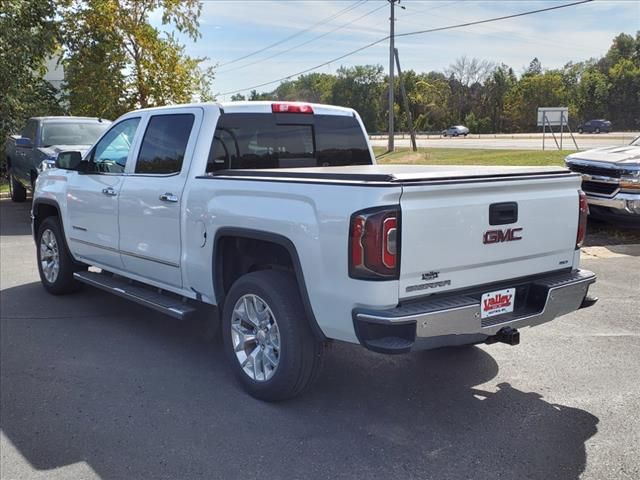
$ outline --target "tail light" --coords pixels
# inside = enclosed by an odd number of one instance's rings
[[[293,113],[314,114],[313,109],[311,105],[302,103],[288,102],[281,102],[279,103],[272,103],[272,113]]]
[[[396,207],[383,207],[360,211],[352,215],[350,225],[349,266],[349,274],[350,278],[373,280],[387,280],[398,279],[399,275],[400,232],[400,210]]]
[[[579,190],[579,219],[577,232],[576,245],[576,249],[580,249],[583,244],[586,234],[588,210],[588,206],[586,194],[583,191]]]

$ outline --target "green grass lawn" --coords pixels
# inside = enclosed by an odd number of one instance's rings
[[[4,179],[0,179],[0,193],[10,192],[9,191],[9,186],[8,182]]]
[[[564,157],[574,152],[568,151],[539,151],[517,150],[502,150],[438,148],[420,148],[416,153],[408,149],[399,149],[388,155],[384,147],[374,147],[374,152],[379,163],[398,164],[462,165],[500,165],[523,166],[564,166]]]

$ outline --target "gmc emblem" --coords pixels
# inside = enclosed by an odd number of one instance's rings
[[[490,230],[485,232],[483,236],[483,244],[490,244],[506,242],[521,240],[523,238],[518,235],[524,229],[520,227],[515,228],[511,228],[503,230]]]

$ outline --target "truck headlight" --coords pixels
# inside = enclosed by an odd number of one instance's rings
[[[47,170],[57,168],[55,158],[47,158],[40,163],[38,167],[38,172],[41,173]]]
[[[640,190],[640,169],[635,171],[630,171],[624,172],[620,179],[620,187],[624,189]]]

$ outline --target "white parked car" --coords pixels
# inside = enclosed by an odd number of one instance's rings
[[[579,192],[580,176],[561,168],[377,165],[359,114],[348,108],[298,103],[243,102],[184,105],[133,111],[119,118],[83,158],[78,151],[60,153],[55,168],[47,169],[38,177],[32,213],[39,271],[43,286],[54,295],[70,292],[83,282],[181,319],[191,317],[199,306],[216,307],[221,325],[226,356],[241,383],[254,397],[277,400],[300,394],[317,375],[326,341],[356,342],[373,351],[392,354],[451,345],[502,342],[513,345],[519,342],[518,328],[534,326],[593,303],[587,292],[596,275],[578,267],[586,225],[586,200]]]
[[[442,131],[442,136],[449,136],[454,137],[461,136],[461,135],[466,137],[469,133],[469,129],[466,127],[462,125],[458,125],[454,126],[450,126],[448,129]]]

